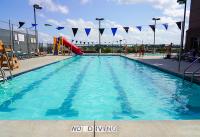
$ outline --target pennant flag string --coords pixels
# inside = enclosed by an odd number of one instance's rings
[[[39,24],[32,24],[32,27],[35,27]]]
[[[163,25],[166,30],[168,30],[168,24],[166,23],[164,24]]]
[[[44,24],[44,26],[53,26],[50,24]]]
[[[18,29],[19,29],[26,23],[24,22],[19,22],[19,26]]]
[[[91,28],[85,28],[86,35],[89,36],[90,32],[91,32]]]
[[[101,35],[103,35],[105,28],[100,28],[99,31]]]
[[[64,29],[64,27],[58,27],[55,29],[60,30]]]
[[[136,26],[136,28],[140,31],[142,31],[142,26]]]
[[[73,33],[74,37],[75,37],[78,31],[78,28],[72,28]]]
[[[114,37],[117,31],[117,28],[111,28],[113,35]]]
[[[129,31],[129,27],[123,27],[127,34]]]
[[[151,29],[155,32],[155,25],[149,25]]]
[[[177,25],[180,30],[181,30],[182,26],[181,28],[182,25],[182,22],[176,22]]]

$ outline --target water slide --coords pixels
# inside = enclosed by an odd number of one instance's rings
[[[83,53],[80,48],[76,46],[72,43],[67,40],[66,38],[62,37],[63,42],[63,46],[65,46],[72,50],[72,52],[78,55],[82,55]]]

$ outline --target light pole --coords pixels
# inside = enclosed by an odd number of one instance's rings
[[[100,46],[99,51],[99,55],[101,52],[101,46],[100,48],[101,44],[101,38],[100,29],[99,32],[99,48]],[[96,19],[99,23],[99,30],[101,27],[101,21],[105,20],[103,19],[105,18],[96,18]]]
[[[37,26],[36,13],[36,9],[39,10],[41,10],[43,8],[37,4],[35,4],[33,5],[34,13],[34,21],[35,25],[34,23],[35,28],[35,32],[36,44],[36,49],[38,49],[38,39]]]
[[[178,0],[176,1],[180,4],[184,4],[185,5],[184,8],[184,17],[182,25],[181,39],[181,43],[179,51],[179,61],[178,70],[180,73],[181,67],[181,58],[184,42],[185,33],[185,29],[186,15],[187,1],[188,0]]]
[[[156,38],[156,29],[157,21],[161,20],[159,19],[161,18],[153,18],[151,19],[156,22],[155,23],[154,26],[155,24],[154,37],[154,43],[153,52],[155,55],[156,49],[155,51]]]

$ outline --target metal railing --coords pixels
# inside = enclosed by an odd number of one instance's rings
[[[4,69],[0,68],[1,76],[0,77],[3,79],[4,83],[7,79]]]
[[[193,71],[187,71],[196,64],[200,59],[200,57],[199,57],[195,60],[189,65],[188,66],[184,71],[184,73],[183,78],[184,80],[186,75],[190,75],[191,77],[191,82],[193,82],[195,76],[200,76],[200,72],[198,71],[200,71],[200,67]]]

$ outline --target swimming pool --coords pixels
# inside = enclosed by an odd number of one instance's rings
[[[0,119],[3,120],[65,120],[169,120],[200,119],[200,86],[187,82],[183,82],[182,79],[136,62],[119,56],[76,56],[76,57],[53,64],[34,71],[29,72],[14,78],[10,81],[4,84],[0,84]]]

